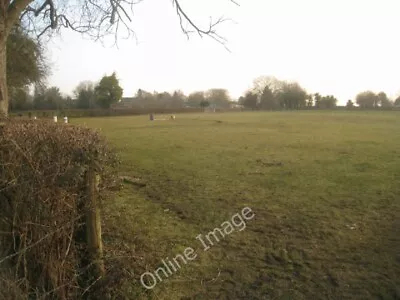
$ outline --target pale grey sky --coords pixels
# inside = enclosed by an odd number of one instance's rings
[[[400,7],[400,0],[237,0],[239,7],[226,0],[181,0],[181,5],[196,22],[206,25],[211,15],[216,18],[222,15],[232,18],[235,22],[222,24],[218,29],[220,34],[227,38],[231,53],[227,52],[224,47],[212,40],[194,35],[189,40],[181,33],[178,20],[170,0],[146,0],[137,5],[132,25],[136,32],[138,41],[120,39],[118,49],[88,40],[75,33],[64,31],[61,39],[54,40],[49,47],[53,64],[53,74],[49,79],[49,84],[59,86],[63,93],[70,94],[80,81],[88,80],[97,81],[104,75],[116,71],[124,91],[124,96],[133,96],[139,88],[150,91],[171,91],[181,88],[185,93],[212,88],[227,88],[233,98],[237,98],[251,86],[253,79],[261,75],[271,75],[283,80],[296,80],[309,92],[336,95],[342,105],[362,90],[385,91],[391,98],[400,93],[400,83],[398,75],[400,68],[400,25],[398,18]]]

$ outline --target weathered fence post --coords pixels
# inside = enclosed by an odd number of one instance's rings
[[[94,167],[90,166],[87,172],[87,202],[85,206],[85,219],[87,250],[88,251],[91,274],[94,278],[98,278],[105,275],[105,271],[103,258],[103,254],[101,232],[101,223],[100,210],[98,206],[98,188],[96,172]]]

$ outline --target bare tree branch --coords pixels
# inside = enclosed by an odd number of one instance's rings
[[[216,27],[222,23],[228,21],[232,21],[231,19],[227,19],[222,17],[218,18],[214,23],[210,17],[209,25],[207,29],[203,29],[196,25],[192,20],[181,7],[179,0],[172,0],[173,6],[177,7],[176,8],[176,12],[179,18],[180,26],[183,33],[189,38],[189,33],[197,32],[200,37],[207,36],[211,38],[224,46],[226,50],[231,51],[226,47],[227,40],[216,32]],[[185,19],[194,30],[189,30],[184,27],[183,22]],[[233,0],[229,0],[233,3],[239,6],[237,2]]]
[[[40,38],[47,30],[51,28],[51,25],[49,25],[43,30],[42,31],[42,32],[38,34],[38,36],[36,37]]]
[[[20,15],[20,19],[24,21],[30,29],[36,36],[41,37],[51,29],[68,28],[80,33],[85,34],[95,40],[102,40],[108,36],[114,37],[114,45],[118,46],[117,42],[120,31],[125,32],[128,38],[133,35],[136,38],[135,32],[131,26],[135,5],[142,2],[144,0],[77,0],[77,5],[72,5],[65,2],[64,6],[55,6],[54,0],[43,0],[37,7],[27,6],[25,10]],[[175,9],[179,19],[179,24],[182,31],[189,40],[190,34],[196,33],[202,38],[206,35],[221,44],[229,51],[226,46],[227,40],[222,36],[217,33],[217,26],[225,22],[233,20],[221,17],[216,20],[210,19],[209,24],[206,28],[202,28],[193,21],[182,7],[179,0],[172,0],[172,4]],[[27,5],[33,1],[27,0],[14,0],[15,3],[23,2]],[[229,0],[232,4],[239,5],[235,0]],[[42,16],[41,21],[35,21],[37,16]]]

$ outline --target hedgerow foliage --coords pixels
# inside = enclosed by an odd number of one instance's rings
[[[0,124],[0,299],[19,298],[14,295],[28,295],[34,298],[38,295],[47,299],[65,299],[78,298],[82,293],[82,285],[77,281],[84,270],[81,263],[79,238],[78,234],[82,224],[82,208],[85,204],[86,190],[85,174],[89,167],[94,167],[101,178],[99,185],[101,198],[106,198],[115,178],[114,172],[117,161],[116,157],[99,134],[91,129],[65,124],[46,121],[16,121],[8,120]]]

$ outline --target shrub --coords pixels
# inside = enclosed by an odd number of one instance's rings
[[[101,178],[99,186],[101,190],[100,197],[106,198],[115,181],[115,167],[118,161],[101,136],[96,132],[87,128],[46,121],[21,120],[17,121],[7,120],[0,127],[0,270],[13,270],[4,277],[0,271],[0,282],[7,283],[9,290],[13,290],[13,281],[19,292],[34,297],[39,293],[44,294],[43,298],[56,299],[66,299],[77,298],[81,291],[82,284],[79,280],[81,274],[85,271],[82,262],[82,247],[79,243],[79,234],[82,228],[82,209],[85,205],[86,192],[85,175],[89,167],[94,167]],[[10,300],[15,297],[9,295]]]

